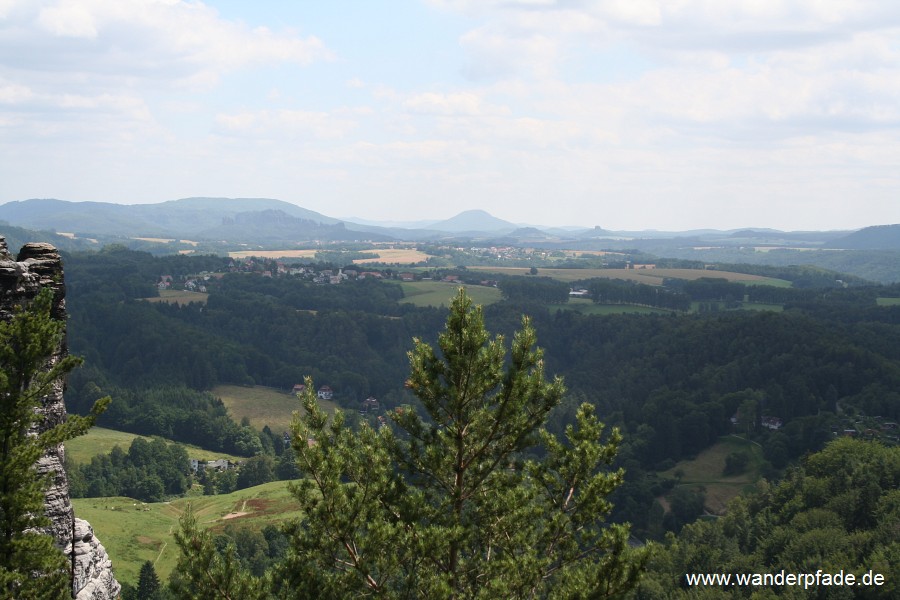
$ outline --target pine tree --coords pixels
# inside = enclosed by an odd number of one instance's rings
[[[160,589],[160,582],[152,562],[148,560],[143,563],[140,570],[137,591],[137,600],[157,600]]]
[[[208,530],[201,530],[190,505],[180,520],[180,530],[175,533],[175,540],[181,550],[181,554],[170,581],[172,591],[177,598],[188,600],[260,600],[269,597],[265,581],[255,577],[242,568],[234,544],[229,543],[222,554],[218,552],[212,536]]]
[[[431,346],[417,339],[410,355],[411,372],[407,385],[423,403],[424,415],[407,405],[392,412],[393,425],[375,429],[363,423],[358,433],[349,430],[339,410],[330,421],[314,399],[312,381],[306,380],[305,415],[294,422],[294,447],[305,478],[293,488],[306,518],[292,528],[293,550],[276,572],[274,593],[281,597],[339,598],[358,595],[421,598],[521,598],[528,597],[591,598],[617,597],[634,586],[647,554],[628,550],[628,527],[603,524],[611,506],[605,497],[622,482],[623,472],[601,469],[612,462],[621,436],[615,430],[602,442],[603,427],[586,403],[578,410],[576,427],[567,427],[565,443],[539,428],[564,394],[562,380],[545,381],[541,349],[535,348],[535,333],[527,318],[512,341],[509,357],[501,335],[490,339],[481,314],[461,289],[451,306],[447,324],[438,341],[440,358]],[[538,444],[543,447],[543,459],[526,461],[524,452]]]
[[[10,321],[0,322],[0,460],[0,598],[50,598],[67,597],[71,594],[67,560],[52,538],[39,530],[49,523],[44,514],[44,491],[49,478],[36,476],[35,463],[49,449],[86,431],[109,401],[107,397],[95,403],[90,417],[70,417],[65,422],[37,433],[42,416],[36,411],[63,376],[81,363],[80,359],[68,355],[56,360],[65,330],[65,323],[52,319],[53,292],[45,288],[25,308],[19,307]]]

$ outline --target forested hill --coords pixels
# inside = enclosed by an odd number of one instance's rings
[[[900,250],[900,224],[867,227],[829,242],[828,247],[834,248]]]
[[[856,598],[895,599],[900,593],[900,545],[897,540],[900,529],[900,449],[845,438],[833,442],[823,451],[810,456],[776,485],[760,485],[753,494],[733,500],[724,519],[700,520],[684,529],[678,537],[671,536],[649,564],[648,572],[634,597],[648,599],[761,597],[820,598]],[[685,576],[701,573],[727,574],[736,579],[731,586],[711,585],[691,587]],[[808,579],[797,584],[772,583],[772,574],[809,573]],[[737,576],[770,576],[768,581],[737,583]],[[854,577],[852,586],[833,579],[837,575]]]

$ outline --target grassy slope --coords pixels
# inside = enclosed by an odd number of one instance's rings
[[[674,468],[659,474],[665,478],[674,478],[677,471],[684,472],[679,484],[693,487],[701,486],[705,489],[707,510],[715,514],[722,514],[727,503],[759,479],[761,466],[763,462],[762,449],[756,444],[734,436],[723,436],[716,444],[700,453],[694,460],[679,461]],[[722,475],[728,453],[743,451],[750,453],[751,458],[747,470],[742,474],[726,477]]]
[[[98,427],[93,427],[86,435],[65,442],[66,455],[73,462],[82,464],[87,463],[98,454],[108,454],[116,444],[127,451],[133,440],[139,437],[149,441],[150,437]],[[244,460],[238,457],[224,453],[206,450],[187,444],[182,444],[187,448],[189,457],[204,460],[214,460],[220,458],[227,458],[231,460]]]
[[[261,529],[267,525],[279,523],[301,516],[287,488],[287,482],[274,482],[224,495],[186,498],[164,503],[143,504],[134,500],[122,497],[78,499],[72,500],[78,517],[88,520],[110,556],[117,578],[121,581],[136,584],[141,565],[148,560],[152,561],[161,580],[165,581],[176,564],[179,552],[173,536],[178,527],[178,520],[190,503],[202,527],[221,532],[227,523]]]
[[[147,302],[156,303],[162,302],[164,303],[186,305],[192,302],[197,302],[202,304],[206,304],[209,295],[208,293],[196,292],[184,290],[160,290],[159,297],[146,298]]]
[[[211,393],[222,400],[232,418],[237,422],[241,422],[244,417],[248,418],[252,427],[260,431],[267,424],[274,433],[279,434],[285,431],[289,431],[293,413],[302,409],[299,399],[290,393],[271,388],[259,386],[249,387],[230,385],[220,385],[212,389]],[[320,400],[320,405],[329,413],[333,413],[337,405],[333,402]]]
[[[450,305],[451,300],[456,294],[459,284],[436,281],[420,281],[416,282],[405,282],[401,284],[405,297],[401,302],[410,303],[418,307],[431,306],[437,307]],[[501,299],[501,294],[499,289],[490,286],[465,286],[468,295],[475,304],[488,305],[497,302]]]

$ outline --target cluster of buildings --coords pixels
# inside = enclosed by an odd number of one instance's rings
[[[259,273],[264,277],[295,277],[318,284],[339,284],[345,281],[361,279],[394,279],[404,281],[413,281],[420,277],[413,272],[397,272],[392,269],[380,270],[368,270],[353,267],[333,269],[329,268],[320,268],[314,265],[306,266],[300,266],[286,263],[282,260],[251,257],[240,261],[233,261],[229,267],[229,272]]]
[[[200,274],[187,277],[181,282],[177,282],[173,276],[169,275],[161,275],[156,285],[159,291],[174,289],[176,285],[182,289],[189,291],[204,293],[208,291],[207,285],[211,280],[222,276],[222,273],[217,273],[201,272]]]
[[[871,440],[879,440],[888,444],[900,444],[900,424],[887,420],[880,416],[866,417],[861,416],[851,421],[846,419],[843,423],[832,427],[833,436],[850,437]]]
[[[241,465],[241,463],[231,461],[227,459],[222,459],[202,461],[202,460],[192,458],[190,461],[191,470],[196,473],[202,468],[206,470],[215,471],[224,471],[236,469]]]
[[[879,440],[888,444],[900,444],[900,424],[886,419],[880,416],[869,417],[858,415],[854,417],[846,416],[836,419],[836,423],[831,428],[832,435],[836,437],[850,437],[871,440]],[[763,428],[774,431],[780,430],[784,425],[783,420],[778,417],[765,415],[760,418],[760,423]],[[733,425],[739,425],[739,419],[736,414],[730,418]]]
[[[359,412],[360,415],[374,415],[379,413],[381,406],[379,401],[371,395],[360,403]],[[327,385],[321,385],[316,392],[316,397],[321,400],[332,400],[334,393],[332,388]],[[290,392],[294,395],[301,395],[306,392],[306,388],[305,384],[295,384]]]
[[[317,391],[316,395],[319,400],[331,400],[333,397],[333,390],[327,385],[322,385]],[[306,391],[306,385],[302,384],[295,384],[290,392],[294,395],[303,395]]]

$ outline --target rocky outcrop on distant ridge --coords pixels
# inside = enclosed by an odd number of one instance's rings
[[[121,588],[113,574],[111,562],[88,522],[75,517],[69,494],[68,480],[64,468],[64,446],[60,445],[45,454],[37,463],[39,473],[52,473],[51,484],[45,495],[46,516],[52,521],[47,532],[54,537],[56,543],[72,560],[74,568],[74,591],[78,600],[104,600],[117,598]],[[35,297],[41,289],[48,287],[54,290],[53,317],[64,321],[66,317],[62,263],[57,251],[51,244],[39,243],[26,244],[15,258],[10,254],[4,238],[0,236],[0,318],[7,320],[11,318],[15,306],[20,305]],[[66,419],[63,397],[64,382],[58,381],[42,402],[41,412],[44,417],[42,428],[50,428]],[[68,352],[64,342],[53,361],[58,360]]]

